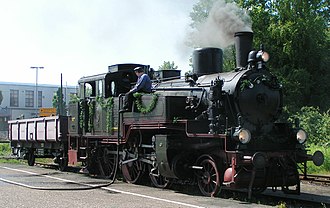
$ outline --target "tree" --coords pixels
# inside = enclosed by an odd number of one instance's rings
[[[215,47],[223,49],[223,71],[232,71],[235,67],[235,53],[233,45],[234,43],[234,33],[240,31],[251,31],[251,24],[250,19],[245,10],[238,7],[235,3],[223,0],[201,0],[195,4],[191,13],[190,13],[192,32],[190,35],[190,40],[188,44],[193,47]]]
[[[65,115],[65,106],[66,106],[64,101],[63,98],[64,97],[62,92],[60,87],[59,89],[58,87],[58,89],[56,93],[55,92],[52,100],[53,107],[56,108],[57,115]]]
[[[303,107],[294,115],[289,119],[293,122],[296,118],[298,118],[300,122],[300,126],[307,132],[309,136],[308,141],[309,144],[312,144],[324,146],[330,146],[330,127],[329,129],[330,123],[330,110],[322,113],[318,108],[312,107]]]
[[[189,25],[193,28],[196,28],[206,20],[206,19],[209,15],[209,13],[213,5],[216,0],[200,0],[200,1],[196,3],[193,7],[193,9],[189,16],[191,17],[192,23]]]
[[[278,76],[284,87],[284,103],[291,112],[297,111],[303,106],[318,106],[322,112],[330,108],[330,70],[330,58],[329,1],[319,0],[306,1],[296,0],[234,0],[238,5],[248,11],[252,22],[252,30],[254,34],[254,48],[258,50],[261,43],[265,46],[265,50],[270,53],[271,57],[268,67],[272,72]],[[196,29],[200,23],[204,21],[207,16],[215,0],[201,0],[193,7],[193,11],[189,14],[192,20],[191,26]],[[224,50],[224,66],[225,70],[230,70],[233,64],[233,52],[228,48]]]
[[[270,23],[267,29],[271,47],[271,51],[274,55],[273,60],[270,65],[273,70],[286,84],[285,94],[288,107],[293,111],[297,111],[303,106],[318,106],[323,110],[329,109],[330,105],[330,95],[328,91],[330,85],[328,81],[324,81],[330,79],[329,56],[329,30],[328,26],[329,20],[328,15],[324,15],[324,10],[329,7],[329,3],[321,0],[315,1],[284,0],[282,1],[275,1],[272,6],[273,14],[270,15]]]
[[[176,67],[174,61],[170,62],[171,61],[164,61],[162,65],[160,67],[159,65],[159,70],[175,70],[179,67],[177,65]]]

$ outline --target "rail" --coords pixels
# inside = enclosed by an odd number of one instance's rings
[[[319,183],[323,185],[330,185],[330,176],[322,175],[308,174],[305,176],[302,174],[300,174],[300,179],[304,181],[307,181],[313,183]]]

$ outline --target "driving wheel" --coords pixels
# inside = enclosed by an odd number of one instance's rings
[[[206,158],[201,161],[199,165],[203,168],[197,172],[197,180],[198,186],[202,194],[206,196],[215,196],[220,190],[221,181],[219,172],[214,161],[210,158]]]
[[[126,144],[123,150],[122,159],[122,165],[121,167],[123,176],[125,180],[129,183],[137,183],[141,177],[143,173],[144,168],[144,164],[140,161],[139,160],[139,146],[141,143],[141,134],[137,134],[133,136],[132,136]]]

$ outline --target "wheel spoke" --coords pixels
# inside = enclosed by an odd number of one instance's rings
[[[123,176],[126,180],[127,182],[132,183],[136,183],[140,177],[142,173],[142,168],[140,168],[142,165],[143,164],[139,161],[135,161],[133,162],[124,164],[122,167],[122,170]]]
[[[137,183],[142,175],[143,171],[143,164],[140,160],[135,160],[135,161],[123,164],[122,167],[122,172],[123,176],[127,182],[132,183]],[[135,159],[136,155],[138,155],[140,140],[140,138],[138,134],[136,137],[132,137],[130,141],[125,145],[127,145],[125,149],[124,150],[126,153],[126,157],[122,159],[125,161],[126,160]]]
[[[115,171],[116,167],[116,161],[117,157],[115,154],[111,154],[111,151],[109,150],[117,148],[114,146],[108,148],[110,148],[110,149],[101,147],[97,150],[97,162],[100,175],[104,178],[108,178],[112,177]]]
[[[212,159],[207,158],[203,160],[202,160],[200,164],[203,168],[204,169],[197,174],[198,180],[197,180],[200,191],[206,196],[213,196],[217,194],[219,192],[221,183],[220,175],[215,163]]]

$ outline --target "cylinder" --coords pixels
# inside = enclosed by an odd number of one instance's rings
[[[194,50],[192,59],[193,63],[193,72],[197,74],[198,76],[215,73],[219,73],[222,72],[223,64],[223,53],[221,49],[219,48],[213,48],[209,47],[211,48],[199,48]]]
[[[236,67],[238,68],[242,68],[246,66],[247,65],[248,55],[249,53],[252,49],[253,37],[253,33],[251,32],[236,32],[234,36],[235,36],[235,40],[236,58]]]

